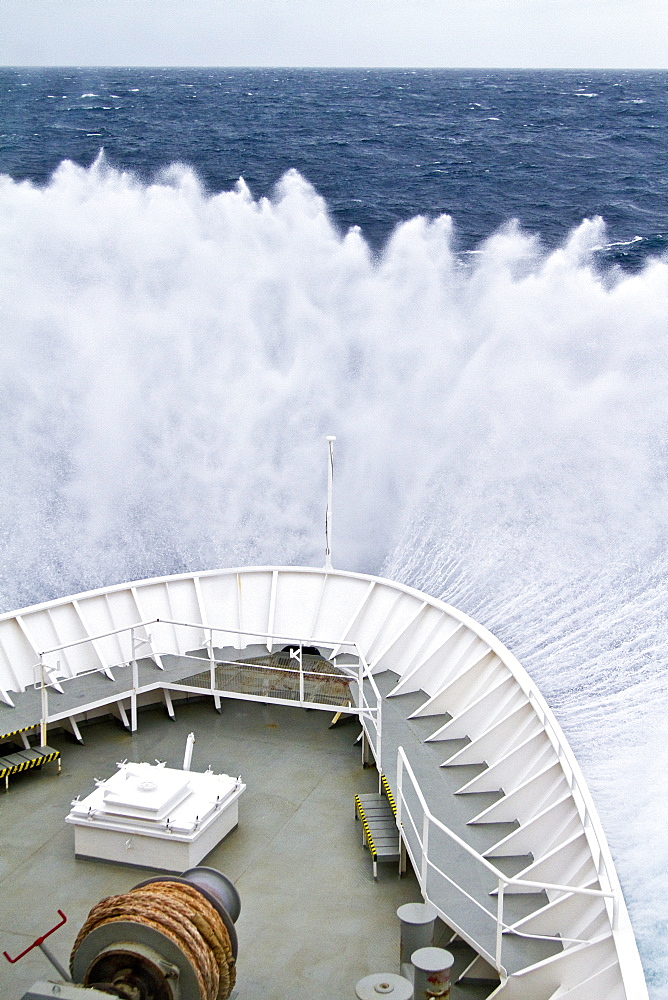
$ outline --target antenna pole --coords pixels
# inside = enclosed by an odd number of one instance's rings
[[[332,569],[331,550],[332,526],[332,505],[333,483],[333,446],[336,436],[327,436],[326,440],[328,444],[328,488],[326,518],[326,537],[325,560],[324,570]]]

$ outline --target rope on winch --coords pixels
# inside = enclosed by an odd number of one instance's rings
[[[194,888],[183,883],[160,881],[136,888],[127,893],[106,898],[92,908],[75,941],[70,960],[70,967],[81,943],[90,932],[101,925],[121,921],[140,923],[159,931],[171,940],[184,954],[194,969],[200,989],[201,1000],[228,1000],[236,980],[235,964],[228,932],[219,914],[204,896]]]

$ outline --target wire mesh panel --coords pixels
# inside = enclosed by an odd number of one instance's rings
[[[294,655],[295,647],[261,656],[255,656],[240,660],[216,660],[213,672],[213,682],[215,690],[258,697],[276,698],[342,707],[352,705],[353,701],[350,689],[350,676],[318,654],[302,653],[300,671],[300,658]],[[211,690],[211,668],[182,679],[181,683],[191,686]]]

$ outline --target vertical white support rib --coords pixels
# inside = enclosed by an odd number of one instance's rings
[[[138,588],[134,586],[130,588],[139,616],[140,621],[148,621],[148,616],[144,614],[144,610],[138,592]],[[153,643],[149,637],[147,641],[151,656],[160,670],[164,669],[160,655],[153,647]],[[134,643],[133,645],[133,655],[135,654]]]
[[[114,677],[110,667],[107,663],[97,640],[93,638],[88,639],[100,663],[101,668],[107,678],[113,681]],[[88,626],[78,600],[72,599],[72,605],[87,637],[91,636],[91,631]]]
[[[170,596],[169,587],[169,582],[165,580],[164,587],[164,591],[169,612],[169,617],[173,620],[178,617],[174,612]],[[174,644],[176,652],[180,652],[180,644],[178,638],[178,634],[177,627],[173,625],[169,627],[173,630],[174,636]]]
[[[112,628],[116,628],[120,623],[117,622],[117,615],[115,612],[109,599],[109,594],[105,593],[103,596],[106,609],[110,625]],[[117,633],[114,638],[118,644],[119,654],[119,659],[124,660],[122,638],[122,633]]]
[[[21,615],[15,615],[15,620],[19,627],[24,637],[27,641],[36,656],[39,657],[40,653],[38,646],[31,636],[29,631]]]
[[[6,673],[3,679],[6,686],[0,686],[0,699],[11,707],[15,707],[13,702],[8,693],[8,689],[17,692],[22,692],[26,687],[20,682],[14,667],[14,656],[9,654],[3,645],[2,638],[2,634],[0,631],[0,654],[5,660],[5,667]],[[32,655],[30,660],[34,662]]]
[[[317,635],[317,625],[328,579],[326,574],[322,576],[319,597],[310,632],[311,635]]]
[[[193,581],[197,604],[202,625],[207,627],[208,623],[208,620],[206,612],[206,608],[201,588],[201,584],[199,576],[194,576]]]
[[[328,659],[333,660],[338,654],[342,648],[343,640],[347,639],[351,630],[362,614],[363,610],[367,603],[375,587],[375,581],[371,581],[366,590],[362,599],[358,605],[340,637],[342,642],[335,646]]]

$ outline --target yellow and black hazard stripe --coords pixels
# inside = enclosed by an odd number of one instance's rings
[[[61,752],[45,746],[41,748],[28,751],[19,752],[0,758],[0,779],[31,769],[40,767],[44,764],[59,759]]]
[[[386,776],[382,773],[381,778],[382,786],[391,808],[393,813],[396,819],[397,814],[397,810],[395,801]]]
[[[371,834],[369,825],[360,799],[358,795],[355,795],[355,803],[362,825],[369,850],[372,858],[375,862],[377,855],[375,845]]]
[[[37,722],[12,731],[0,734],[0,743],[10,740],[14,736],[28,731],[37,728],[41,723]]]

